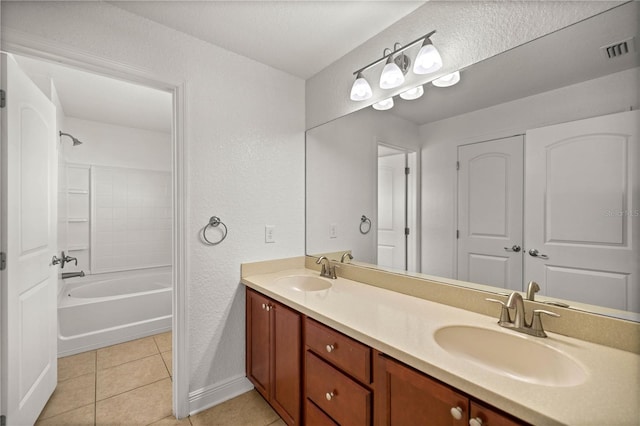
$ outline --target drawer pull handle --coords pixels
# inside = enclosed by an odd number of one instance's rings
[[[481,418],[477,417],[469,420],[469,426],[482,426],[483,424]]]
[[[455,420],[461,420],[462,418],[463,410],[458,406],[451,408],[450,412],[452,416]]]
[[[326,345],[326,350],[329,354],[330,353],[334,350],[336,349],[335,345],[331,344],[327,344],[329,345]]]
[[[331,401],[337,394],[335,390],[334,391],[326,393],[326,395],[325,396],[328,401]]]

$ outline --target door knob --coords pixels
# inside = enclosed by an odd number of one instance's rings
[[[541,253],[536,249],[530,249],[528,253],[529,253],[529,255],[533,257],[537,257],[542,259],[546,259],[550,258],[546,255]]]
[[[521,251],[521,247],[518,245],[514,245],[511,247],[504,247],[504,250],[510,252],[519,252]]]

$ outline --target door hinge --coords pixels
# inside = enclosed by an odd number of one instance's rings
[[[5,415],[1,415],[0,418],[0,426],[6,426],[6,417]]]
[[[458,161],[456,161],[456,170],[459,170],[460,168],[460,162]]]
[[[456,230],[456,239],[459,239],[460,234],[459,230]]]
[[[410,228],[406,227],[405,230],[405,234],[406,236],[410,235]]]
[[[0,89],[0,108],[4,108],[6,105],[6,94],[5,90]]]
[[[0,252],[0,271],[6,269],[6,253],[4,252]]]
[[[410,173],[410,169],[409,167],[405,167],[405,175],[409,175]]]

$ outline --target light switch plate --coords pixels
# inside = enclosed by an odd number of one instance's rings
[[[265,225],[265,243],[275,243],[275,225]]]

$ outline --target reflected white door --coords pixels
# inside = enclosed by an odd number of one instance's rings
[[[405,191],[406,185],[405,169],[406,165],[406,153],[390,155],[378,158],[378,265],[395,269],[404,270],[406,266],[406,244],[405,227],[406,195]]]
[[[506,138],[458,147],[459,168],[458,173],[458,248],[457,263],[458,279],[516,290],[522,290],[522,256],[523,156],[523,136]]]
[[[56,306],[57,267],[52,265],[52,257],[56,251],[56,136],[55,107],[44,95],[22,72],[12,58],[2,53],[2,88],[7,91],[7,105],[2,110],[2,167],[5,172],[2,189],[3,251],[7,252],[7,267],[2,273],[2,380],[2,408],[9,425],[30,425],[34,423],[55,388],[57,379],[56,338],[57,329]]]
[[[526,133],[526,174],[525,235],[526,247],[525,278],[540,283],[542,293],[550,296],[619,309],[640,312],[639,270],[640,220],[640,189],[638,135],[640,124],[640,111],[630,111],[531,130]]]

